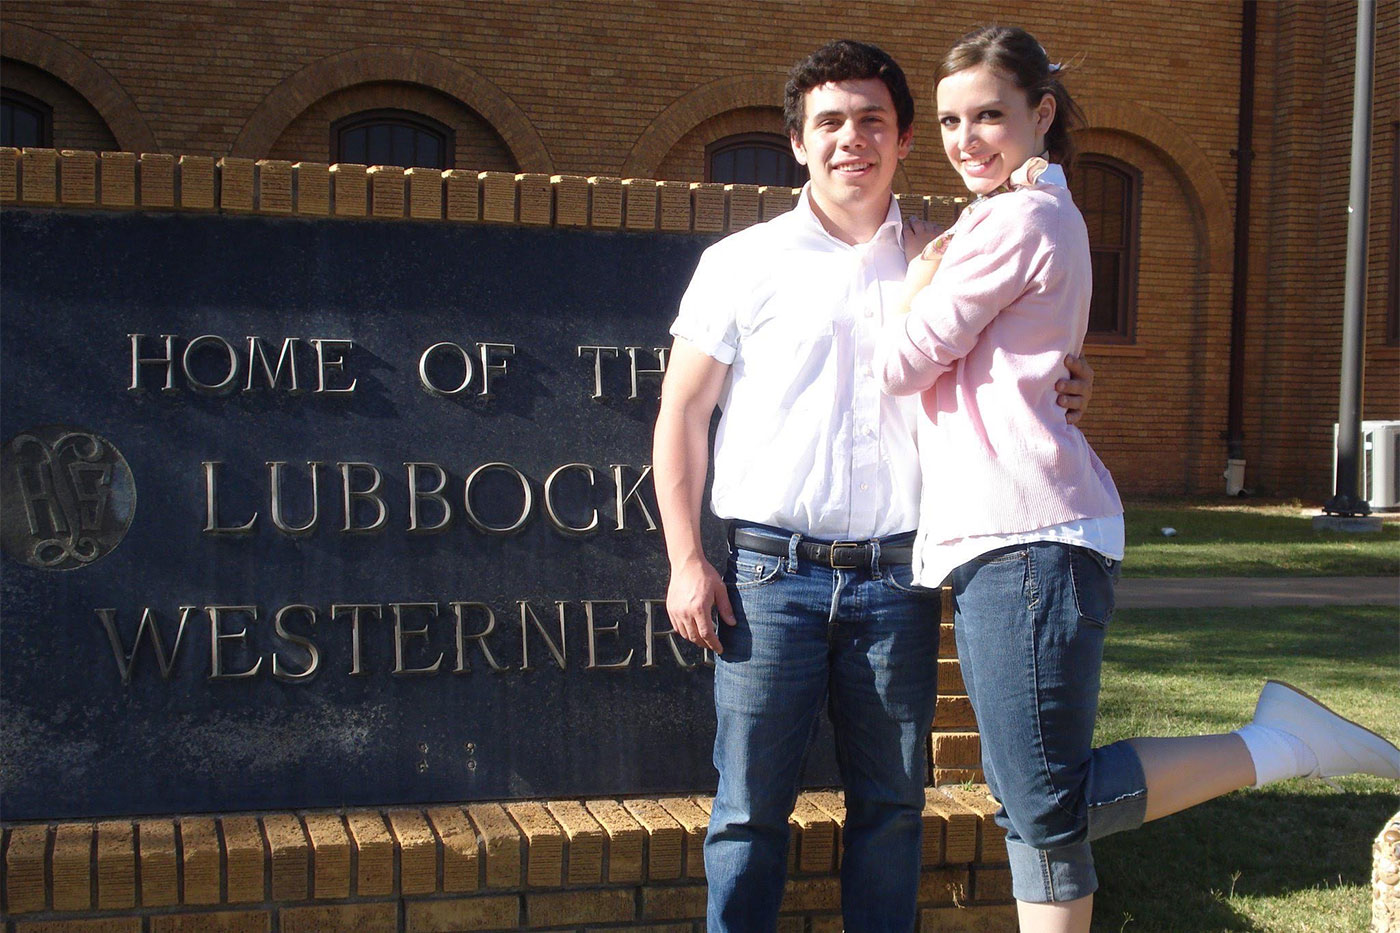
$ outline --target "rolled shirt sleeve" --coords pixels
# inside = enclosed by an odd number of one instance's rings
[[[727,245],[722,241],[703,253],[690,283],[681,300],[677,316],[670,329],[672,336],[682,338],[705,354],[727,365],[734,363],[738,346],[736,286],[732,263],[727,263],[716,253]]]

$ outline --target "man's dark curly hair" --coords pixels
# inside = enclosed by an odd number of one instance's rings
[[[784,95],[784,126],[789,135],[800,138],[805,120],[805,94],[811,89],[830,82],[878,78],[885,83],[893,99],[899,132],[902,136],[911,129],[914,117],[914,103],[903,71],[893,58],[875,45],[844,39],[829,43],[817,49],[795,65],[789,73]]]

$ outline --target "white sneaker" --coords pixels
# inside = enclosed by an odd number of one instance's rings
[[[1284,682],[1269,680],[1261,691],[1252,722],[1288,733],[1307,745],[1316,757],[1318,765],[1311,773],[1299,776],[1325,778],[1356,773],[1362,773],[1400,781],[1400,749],[1384,738],[1337,714],[1311,696]]]

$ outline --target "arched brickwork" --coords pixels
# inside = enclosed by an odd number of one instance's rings
[[[691,91],[662,112],[642,134],[627,157],[622,170],[623,177],[660,178],[694,181],[703,180],[703,147],[715,139],[738,132],[783,132],[781,104],[785,79],[780,76],[750,74],[721,79]],[[897,168],[893,183],[894,190],[901,193],[910,189],[903,164]]]
[[[1078,99],[1088,120],[1087,137],[1098,131],[1116,132],[1130,136],[1159,151],[1180,180],[1183,188],[1192,200],[1192,211],[1199,219],[1206,242],[1204,253],[1208,273],[1230,273],[1233,260],[1233,202],[1213,167],[1209,156],[1193,141],[1189,132],[1166,117],[1138,103],[1084,95]]]
[[[77,48],[38,30],[19,24],[7,22],[0,32],[0,55],[23,62],[46,72],[65,83],[84,98],[107,124],[121,150],[134,152],[159,152],[160,148],[152,132],[132,99],[114,76]]]
[[[254,158],[265,157],[290,123],[303,111],[331,93],[366,82],[405,82],[430,87],[456,98],[487,121],[500,134],[523,172],[552,173],[554,161],[526,114],[495,84],[476,72],[445,57],[423,49],[381,46],[368,46],[327,57],[304,68],[276,87],[257,107],[235,139],[231,155]]]
[[[356,113],[384,109],[401,109],[422,115],[450,128],[455,135],[454,166],[459,169],[516,172],[520,170],[509,148],[490,124],[456,98],[426,86],[399,82],[376,82],[362,84],[332,92],[316,102],[296,116],[266,153],[267,158],[295,161],[336,162],[331,127],[339,120]]]
[[[622,173],[624,177],[653,178],[672,150],[686,134],[702,123],[725,112],[746,108],[770,108],[782,101],[785,79],[783,75],[765,74],[743,74],[720,79],[694,89],[674,102],[658,115],[639,137],[623,164]]]
[[[49,72],[16,59],[4,58],[0,60],[0,73],[5,91],[25,95],[50,107],[51,148],[100,152],[117,150],[121,148],[106,121],[81,94]]]
[[[655,178],[691,181],[703,180],[705,172],[705,147],[715,140],[732,135],[748,133],[762,133],[783,134],[781,109],[776,107],[729,110],[710,118],[693,127],[683,135],[655,168]]]
[[[1079,99],[1089,125],[1076,138],[1081,149],[1114,156],[1144,169],[1145,181],[1141,235],[1136,346],[1150,351],[1150,358],[1114,357],[1103,381],[1107,394],[1115,399],[1115,415],[1130,424],[1153,424],[1150,436],[1127,430],[1094,441],[1110,468],[1128,478],[1135,491],[1157,494],[1181,490],[1204,490],[1219,482],[1219,439],[1225,427],[1227,394],[1224,376],[1228,369],[1234,201],[1213,164],[1185,128],[1140,103],[1083,94]],[[1170,191],[1157,184],[1156,204],[1147,204],[1153,177],[1169,182]],[[1095,346],[1090,356],[1113,349]]]

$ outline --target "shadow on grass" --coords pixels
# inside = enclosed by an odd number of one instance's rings
[[[1170,504],[1130,503],[1125,513],[1128,553],[1123,572],[1130,577],[1166,577],[1240,575],[1274,577],[1292,575],[1393,575],[1400,567],[1400,522],[1387,522],[1378,534],[1361,535],[1313,530],[1310,516],[1299,511],[1282,514],[1267,507],[1256,511],[1247,507],[1203,508],[1198,500]],[[1174,529],[1171,538],[1162,536],[1164,526]]]
[[[1227,673],[1239,673],[1241,668],[1274,663],[1289,656],[1378,663],[1396,650],[1397,621],[1394,608],[1382,606],[1341,606],[1333,607],[1210,608],[1150,610],[1142,609],[1122,610],[1115,613],[1105,650],[1106,660],[1154,672],[1171,673],[1183,662],[1197,663]],[[1163,648],[1172,652],[1164,657]]]
[[[1398,805],[1393,793],[1335,792],[1321,785],[1286,782],[1282,790],[1242,791],[1126,833],[1095,842],[1094,850],[1101,886],[1095,901],[1094,931],[1267,931],[1319,929],[1312,903],[1288,907],[1286,898],[1312,889],[1370,885],[1371,842]],[[1238,909],[1250,898],[1280,899],[1274,913],[1297,916],[1297,925],[1279,926],[1277,919],[1265,926]],[[1358,907],[1351,892],[1337,892],[1338,911],[1360,910],[1362,919],[1369,913],[1369,897]],[[1327,929],[1349,929],[1349,920],[1340,915],[1327,918],[1338,924]]]

